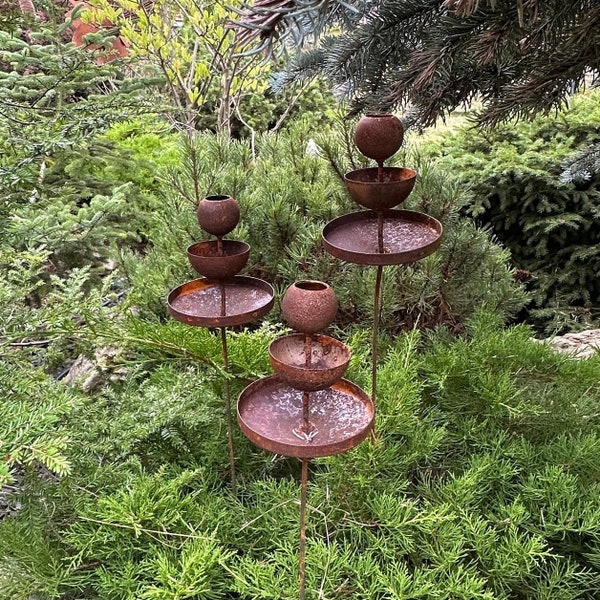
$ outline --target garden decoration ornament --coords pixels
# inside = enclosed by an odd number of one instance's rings
[[[374,314],[372,330],[372,401],[376,403],[377,387],[378,330],[381,301],[383,266],[413,263],[435,252],[440,245],[443,228],[437,220],[424,213],[392,208],[405,201],[414,187],[417,172],[406,168],[384,166],[384,161],[397,152],[403,141],[403,127],[401,121],[392,114],[370,114],[361,118],[356,126],[354,138],[358,148],[365,156],[375,159],[378,166],[351,171],[345,175],[345,185],[351,197],[359,204],[369,210],[346,214],[331,221],[323,228],[322,237],[325,249],[336,258],[355,264],[377,266],[374,296]]]
[[[197,216],[200,228],[216,236],[216,240],[197,242],[187,247],[187,256],[193,268],[204,277],[186,282],[170,292],[167,301],[169,314],[178,321],[194,326],[220,329],[224,370],[229,370],[226,328],[246,324],[267,314],[274,304],[274,289],[263,280],[252,277],[236,275],[246,266],[251,246],[243,242],[223,239],[223,236],[231,232],[239,222],[240,213],[238,204],[231,196],[223,195],[205,197],[198,205]],[[233,421],[228,378],[224,379],[224,398],[226,414],[228,443],[232,490],[236,494],[236,478],[233,441]]]
[[[331,337],[316,332],[329,326],[337,313],[337,300],[331,286],[319,281],[299,281],[290,286],[282,300],[282,314],[288,324],[300,332],[277,338],[269,347],[270,361],[276,375],[255,381],[242,391],[238,400],[238,422],[242,431],[254,444],[271,452],[300,459],[302,463],[301,482],[299,566],[299,598],[305,600],[306,514],[308,467],[310,458],[329,456],[350,450],[364,440],[369,434],[373,423],[374,407],[370,398],[361,388],[342,378],[350,362],[350,351],[343,343]]]

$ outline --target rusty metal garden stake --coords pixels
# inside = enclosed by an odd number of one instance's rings
[[[414,187],[416,176],[415,170],[400,167],[386,167],[383,162],[392,156],[401,146],[403,139],[403,127],[399,119],[390,114],[372,114],[364,116],[358,123],[355,130],[355,141],[358,148],[364,155],[375,160],[378,166],[351,171],[344,176],[346,187],[351,197],[360,205],[370,210],[349,213],[330,221],[324,228],[322,234],[323,245],[328,252],[337,258],[350,263],[377,267],[374,296],[372,334],[372,399],[375,406],[377,397],[378,342],[381,305],[383,266],[409,264],[428,256],[439,248],[443,230],[442,225],[434,218],[421,212],[392,209],[407,199]],[[374,442],[374,428],[370,436]]]
[[[378,353],[378,336],[381,301],[381,287],[383,275],[383,266],[379,265],[377,268],[374,295],[374,311],[372,329],[372,385],[371,396],[376,411],[377,385]],[[371,431],[371,441],[375,442],[375,425]]]
[[[205,197],[199,204],[197,210],[198,223],[202,229],[216,236],[216,240],[197,242],[188,247],[187,255],[191,265],[203,277],[185,283],[172,290],[167,299],[168,311],[173,318],[188,325],[220,329],[224,373],[223,396],[226,414],[227,438],[232,490],[235,495],[237,490],[233,434],[233,425],[229,381],[229,365],[226,328],[248,323],[266,314],[274,304],[274,290],[268,283],[256,278],[236,275],[246,266],[250,250],[249,245],[243,242],[223,239],[224,235],[230,233],[238,224],[240,213],[237,201],[226,194]]]
[[[299,458],[302,462],[298,559],[299,571],[299,599],[306,600],[306,522],[308,467],[310,458],[330,456],[349,450],[364,440],[369,434],[373,423],[374,409],[371,399],[362,389],[342,378],[350,361],[350,350],[340,341],[316,332],[329,326],[334,320],[338,305],[334,292],[327,284],[317,281],[300,281],[289,287],[282,300],[282,314],[288,325],[301,332],[284,336],[273,341],[269,348],[269,358],[276,375],[253,382],[240,395],[238,401],[238,422],[243,433],[256,445],[272,452]]]
[[[305,600],[305,595],[306,555],[306,514],[307,494],[308,472],[308,467],[309,459],[302,459],[301,486],[300,517],[299,561],[299,600]]]
[[[233,426],[231,404],[229,381],[228,376],[224,381],[224,396],[226,412],[226,417],[228,441],[228,445],[230,468],[232,491],[235,496],[237,492],[237,488],[235,464],[233,437]],[[223,365],[227,376],[229,375],[229,365],[226,331],[225,327],[220,328],[221,334]]]

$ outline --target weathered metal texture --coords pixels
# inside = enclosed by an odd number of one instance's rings
[[[440,246],[443,229],[441,223],[432,217],[420,212],[390,209],[383,211],[360,211],[347,214],[331,221],[324,228],[322,234],[325,249],[334,256],[347,262],[358,264],[381,266],[413,263],[431,254]],[[383,224],[382,238],[383,244],[383,252],[379,252],[378,239],[378,229],[381,219]]]
[[[253,382],[241,392],[238,401],[238,423],[243,433],[256,445],[268,451],[287,456],[302,458],[311,458],[329,456],[347,451],[359,444],[368,436],[373,424],[374,406],[369,396],[359,387],[343,378],[328,388],[310,393],[310,410],[309,415],[310,435],[304,435],[303,398],[306,393],[288,386],[275,376]]]
[[[342,342],[329,336],[316,334],[310,337],[307,343],[305,334],[292,334],[280,338],[271,343],[269,350],[270,363],[278,377],[285,383],[299,390],[306,391],[315,391],[325,389],[343,377],[350,360],[350,351]]]
[[[334,291],[328,284],[319,281],[305,280],[296,282],[288,288],[281,302],[282,315],[287,323],[291,328],[304,333],[315,333],[328,327],[334,321],[338,308],[338,303]]]
[[[232,231],[238,224],[240,217],[240,210],[237,202],[233,197],[226,195],[215,195],[208,196],[201,200],[197,208],[197,216],[198,222],[201,228],[212,235],[221,236],[225,235]]]
[[[404,135],[404,128],[400,120],[392,114],[367,114],[360,119],[355,128],[354,140],[358,148],[364,155],[381,163],[396,153],[402,144]]]
[[[344,178],[347,190],[352,198],[360,205],[373,210],[389,209],[402,203],[412,192],[416,178],[416,172],[410,169],[395,167],[384,167],[380,169],[376,167],[352,171],[346,174]]]
[[[188,281],[172,290],[168,296],[168,312],[175,319],[190,325],[206,327],[229,327],[248,323],[268,313],[274,303],[274,290],[268,283],[256,278],[244,276],[237,276],[224,280],[217,280],[205,278]]]
[[[194,243],[187,248],[187,256],[193,268],[200,274],[206,277],[214,279],[224,279],[232,277],[241,271],[247,263],[251,246],[244,242],[229,240],[212,240]]]

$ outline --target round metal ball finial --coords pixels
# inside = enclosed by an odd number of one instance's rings
[[[327,328],[334,321],[338,307],[338,303],[333,289],[324,282],[309,280],[304,280],[292,284],[285,293],[281,303],[283,317],[291,328],[304,333],[315,333]]]
[[[200,227],[205,231],[216,236],[222,236],[231,232],[238,224],[240,217],[240,210],[237,202],[233,197],[226,195],[215,195],[208,196],[201,200],[197,208],[197,216]]]
[[[354,139],[358,148],[364,155],[381,163],[395,154],[402,145],[404,134],[404,128],[401,121],[395,116],[391,114],[367,114],[359,120],[355,129]]]

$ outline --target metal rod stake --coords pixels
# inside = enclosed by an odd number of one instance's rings
[[[300,517],[300,530],[299,553],[299,596],[300,600],[305,600],[305,586],[306,564],[306,515],[307,493],[308,471],[308,459],[302,459],[301,490]]]
[[[310,369],[312,362],[312,334],[305,334],[304,348],[305,356],[305,367]]]
[[[233,439],[233,431],[229,382],[228,378],[225,378],[224,383],[224,396],[226,412],[226,417],[228,441],[229,458],[230,466],[232,491],[235,496],[237,492]],[[229,366],[227,345],[226,328],[221,326],[221,335],[223,362],[224,369],[228,374],[229,370]]]
[[[374,297],[374,311],[372,337],[372,390],[371,395],[375,411],[376,409],[377,385],[378,350],[378,334],[381,298],[381,287],[383,272],[383,266],[378,264],[376,277]],[[375,424],[371,431],[371,441],[375,442]]]
[[[384,217],[382,212],[378,212],[378,230],[377,234],[378,238],[378,253],[384,253],[383,231],[384,225]]]
[[[309,421],[310,412],[309,403],[310,402],[309,397],[309,392],[304,390],[302,399],[303,405],[303,424],[302,429],[305,434],[310,434],[311,428]]]
[[[224,282],[220,282],[219,286],[220,288],[220,294],[221,306],[220,308],[222,317],[226,316],[226,287]]]

